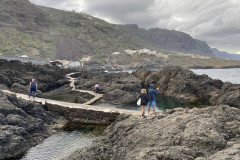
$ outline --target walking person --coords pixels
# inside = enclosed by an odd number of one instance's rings
[[[148,101],[148,97],[146,89],[142,89],[141,92],[140,96],[139,97],[141,100],[141,110],[142,118],[145,118],[145,105],[147,105]]]
[[[150,84],[150,88],[148,92],[149,96],[149,102],[148,106],[149,104],[148,111],[148,115],[150,112],[151,106],[153,109],[153,114],[155,114],[156,102],[156,97],[155,97],[158,93],[159,92],[159,88],[158,87],[156,91],[154,88],[154,85],[152,84]]]
[[[76,90],[78,85],[77,81],[74,81],[74,90]]]
[[[37,90],[37,84],[35,79],[32,79],[32,82],[30,82],[29,89],[29,98],[30,98],[32,94],[33,98],[35,98],[35,94]]]
[[[99,93],[99,86],[100,85],[96,84],[95,83],[94,88],[97,94]]]

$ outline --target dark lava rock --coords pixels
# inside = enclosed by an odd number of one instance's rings
[[[74,97],[77,102],[74,103],[84,103],[88,101],[94,97],[94,96],[88,93],[84,93],[72,90],[70,89],[72,89],[69,84],[67,84],[59,88],[42,94],[44,98],[45,97],[49,99],[53,99],[57,97],[58,97],[57,100],[63,101],[64,99],[65,101],[68,96]],[[63,100],[60,100],[59,97],[63,97]],[[73,101],[68,101],[71,102]]]
[[[206,75],[197,75],[191,71],[178,68],[173,68],[175,69],[165,69],[161,71],[157,71],[141,70],[131,73],[138,78],[143,82],[145,87],[148,87],[151,83],[155,84],[156,87],[159,87],[159,93],[167,97],[170,97],[178,99],[184,101],[188,101],[192,102],[201,100],[202,101],[210,101],[210,98],[217,94],[217,93],[221,88],[223,86],[223,82],[219,80],[214,80],[210,78]]]
[[[141,81],[134,76],[128,73],[95,73],[84,71],[82,72],[77,74],[78,87],[79,89],[88,90],[94,90],[94,84],[98,83],[100,87],[100,94],[104,94],[103,99],[103,101],[107,101],[107,103],[120,104],[132,104],[136,102],[138,98],[141,88]]]
[[[240,131],[239,127],[240,123],[240,110],[232,107],[221,105],[223,106],[216,106],[200,109],[195,108],[190,110],[181,108],[158,113],[156,117],[148,117],[145,119],[140,119],[140,117],[133,116],[129,117],[119,117],[119,121],[113,124],[106,129],[103,135],[96,140],[93,146],[79,150],[66,159],[70,160],[87,159],[91,160],[93,159],[106,160],[110,159],[115,160],[137,159],[141,160],[146,159],[155,160],[159,159],[164,160],[178,160],[183,159],[190,160],[194,159],[199,160],[211,159],[212,160],[218,160],[229,159],[238,160],[240,156],[239,147],[240,149]]]
[[[45,111],[40,104],[36,103],[29,102],[22,100],[18,100],[15,95],[11,95],[7,96],[0,91],[0,159],[14,158],[19,156],[23,154],[31,147],[42,141],[46,137],[49,135],[49,134],[44,124],[50,124],[52,120],[51,115]]]
[[[225,83],[217,96],[212,98],[212,103],[216,105],[221,104],[226,104],[231,106],[234,107],[240,108],[240,85],[236,84],[229,83]]]
[[[56,89],[69,83],[69,80],[65,78],[66,73],[74,72],[71,70],[63,70],[59,68],[53,68],[48,65],[40,66],[42,65],[34,65],[30,63],[23,63],[19,61],[9,61],[0,59],[0,83],[5,85],[13,91],[16,91],[20,93],[26,94],[26,90],[27,90],[32,78],[36,79],[38,84],[38,88],[41,92],[45,92]]]
[[[238,84],[224,83],[219,80],[214,80],[210,78],[206,75],[197,75],[191,71],[178,68],[174,68],[172,69],[166,69],[159,71],[141,70],[131,73],[135,76],[142,81],[144,87],[148,87],[152,82],[157,87],[159,87],[159,93],[167,97],[171,97],[177,99],[181,101],[193,102],[200,101],[214,105],[226,104],[227,105],[240,108],[240,85]]]

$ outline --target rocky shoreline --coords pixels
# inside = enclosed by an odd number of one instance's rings
[[[191,109],[178,108],[171,110],[167,110],[158,114],[154,117],[149,117],[145,119],[140,119],[140,117],[132,116],[128,117],[124,116],[120,116],[117,122],[114,123],[106,129],[103,135],[96,140],[93,146],[79,150],[69,157],[65,158],[65,160],[72,160],[85,159],[89,160],[96,159],[106,160],[111,159],[117,160],[134,159],[146,159],[153,160],[157,159],[166,160],[178,160],[182,159],[191,160],[204,160],[208,159],[215,160],[224,160],[229,159],[234,160],[238,160],[240,156],[240,131],[239,127],[240,123],[240,109],[235,108],[224,105],[212,106],[202,109],[195,108]]]
[[[96,103],[125,104],[135,104],[142,87],[147,88],[152,83],[160,88],[160,94],[172,98],[191,103],[199,101],[203,101],[209,103],[209,107],[200,109],[178,108],[161,112],[154,117],[150,116],[141,120],[139,116],[130,116],[115,114],[111,115],[101,114],[97,116],[91,111],[87,113],[80,110],[69,110],[47,104],[43,105],[36,103],[29,102],[19,99],[12,95],[5,95],[0,90],[0,139],[1,143],[0,150],[0,159],[5,159],[22,156],[29,148],[37,144],[50,135],[62,128],[67,122],[75,120],[85,123],[96,123],[107,125],[111,124],[105,131],[103,135],[98,138],[93,146],[86,148],[80,150],[67,159],[195,159],[199,160],[210,159],[235,159],[239,158],[240,140],[239,142],[240,132],[239,128],[240,122],[240,85],[228,83],[224,83],[219,80],[214,80],[205,75],[199,76],[188,70],[184,70],[179,68],[172,68],[159,71],[141,70],[131,73],[99,73],[84,71],[74,75],[78,82],[78,88],[85,90],[93,90],[93,85],[97,82],[100,86],[100,93],[104,94],[103,98]],[[27,86],[32,78],[37,78],[39,85],[39,97],[47,97],[63,93],[68,93],[72,94],[68,79],[66,79],[65,74],[73,72],[72,70],[63,70],[46,66],[38,66],[27,63],[24,64],[17,61],[10,61],[0,60],[0,89],[9,89],[13,91],[27,94]],[[78,95],[86,99],[91,98],[87,95]]]
[[[208,103],[212,105],[219,105],[223,104],[228,105],[234,107],[240,108],[240,84],[224,83],[219,80],[214,80],[210,78],[206,75],[198,75],[188,70],[177,68],[170,69],[166,68],[166,69],[160,71],[140,70],[136,71],[132,73],[136,78],[141,80],[143,87],[148,88],[149,84],[153,83],[154,85],[159,87],[159,94],[176,99],[180,101],[191,102],[195,102],[202,101]]]
[[[163,96],[178,100],[178,101],[186,103],[201,103],[213,105],[219,105],[223,104],[228,105],[234,107],[240,108],[240,84],[224,83],[219,80],[215,80],[210,78],[206,75],[198,75],[191,71],[179,68],[167,68],[160,71],[143,70],[139,70],[131,73],[96,73],[92,72],[84,71],[73,76],[77,78],[79,89],[88,90],[93,90],[94,83],[98,83],[100,86],[100,92],[104,95],[102,99],[97,103],[124,104],[135,104],[138,98],[138,96],[142,87],[148,89],[151,83],[160,88],[159,94]]]

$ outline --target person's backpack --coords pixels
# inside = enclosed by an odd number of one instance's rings
[[[36,89],[36,82],[31,82],[31,89]]]

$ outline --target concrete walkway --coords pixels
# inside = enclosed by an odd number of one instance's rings
[[[41,98],[36,98],[38,97],[33,98],[29,98],[28,95],[23,94],[19,93],[15,93],[8,90],[2,90],[4,93],[9,94],[14,94],[18,97],[16,98],[21,98],[25,100],[31,101],[35,101],[43,104],[47,103],[55,105],[57,105],[70,108],[76,108],[88,110],[99,111],[111,113],[123,113],[133,115],[140,115],[140,111],[130,110],[121,109],[115,108],[104,107],[82,104],[66,102],[53,100]]]
[[[74,83],[76,80],[77,79],[70,76],[77,73],[69,73],[71,74],[67,74],[66,77],[69,78],[70,82],[70,86],[72,89],[72,91],[80,92],[82,93],[86,93],[90,94],[94,96],[95,97],[91,99],[85,103],[83,104],[88,105],[92,104],[103,97],[103,95],[101,94],[96,94],[96,93],[92,91],[84,90],[75,89]]]
[[[99,99],[102,98],[103,95],[99,94],[97,94],[91,91],[79,90],[74,90],[74,81],[77,79],[70,77],[73,73],[70,74],[66,75],[70,80],[70,86],[73,87],[73,90],[76,91],[88,93],[94,95],[95,97],[89,101],[84,104],[72,103],[60,101],[53,100],[41,98],[36,98],[38,97],[33,98],[29,98],[28,95],[19,93],[15,93],[8,90],[2,90],[4,93],[9,94],[14,94],[18,97],[16,98],[21,98],[25,100],[38,102],[43,104],[47,104],[46,103],[60,106],[65,107],[71,108],[75,108],[89,110],[104,112],[109,113],[116,113],[132,115],[141,115],[141,112],[136,110],[128,110],[116,108],[103,107],[101,106],[87,105],[93,103]]]

